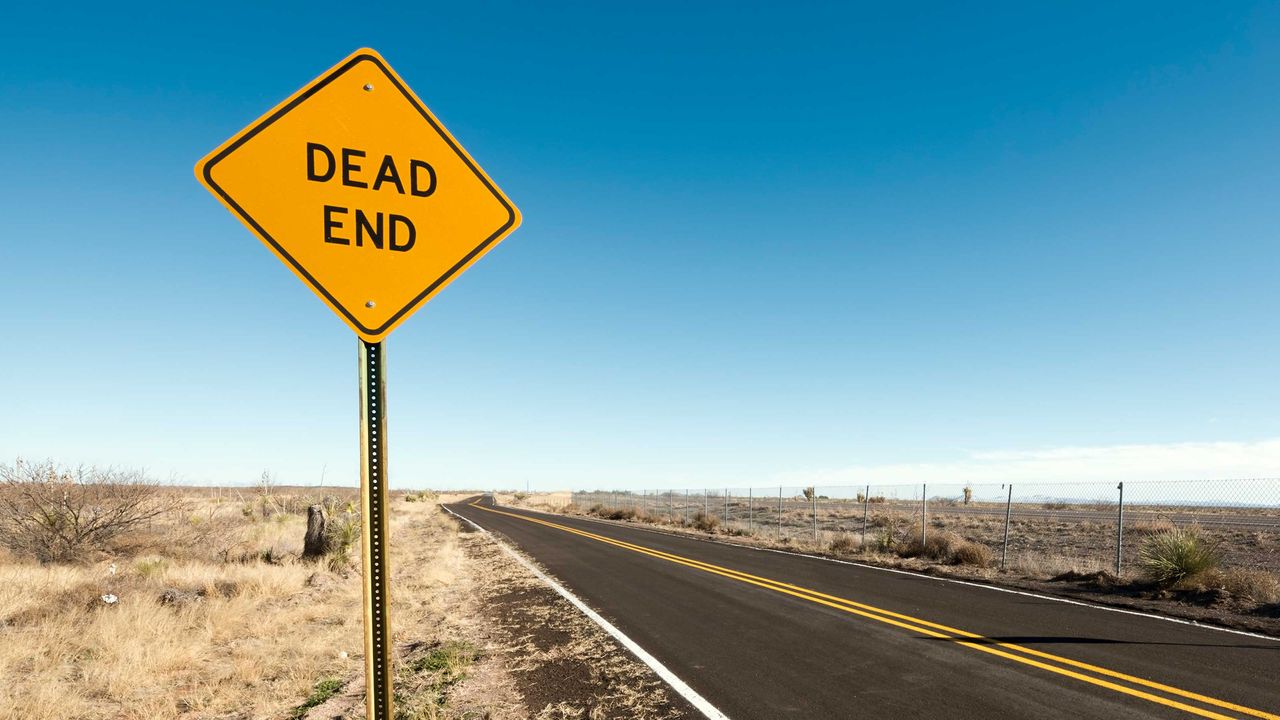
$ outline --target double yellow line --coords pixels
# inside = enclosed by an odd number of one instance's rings
[[[557,523],[481,506],[477,501],[470,504],[473,508],[542,525],[628,550],[794,597],[934,638],[952,640],[958,645],[1137,698],[1215,720],[1239,720],[1235,717],[1146,691],[1151,690],[1225,710],[1267,720],[1280,720],[1280,716],[1105,668],[1011,643],[992,641],[981,635],[806,588],[600,535]]]

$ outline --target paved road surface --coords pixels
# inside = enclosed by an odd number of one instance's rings
[[[485,528],[505,536],[731,718],[1072,718],[1280,718],[1280,641],[1249,636],[910,575],[663,534],[644,529],[494,506],[488,496],[449,507]]]

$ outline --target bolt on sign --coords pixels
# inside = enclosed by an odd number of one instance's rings
[[[393,718],[391,656],[388,607],[389,572],[386,560],[387,513],[384,337],[519,225],[519,211],[377,52],[364,48],[347,57],[211,152],[196,165],[196,177],[359,336],[361,503],[367,717],[378,720]]]
[[[346,58],[208,154],[196,167],[197,178],[363,339],[376,343],[520,224],[518,210],[376,51],[362,49]]]

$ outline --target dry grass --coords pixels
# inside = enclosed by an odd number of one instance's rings
[[[829,544],[828,551],[835,555],[845,555],[852,554],[861,549],[860,543],[854,539],[854,536],[848,533],[839,535]]]
[[[895,548],[896,552],[903,557],[909,558],[920,557],[952,565],[966,565],[982,568],[988,567],[992,564],[993,552],[984,545],[972,542],[952,532],[930,532],[923,542],[917,537]]]
[[[1259,570],[1233,568],[1225,570],[1212,570],[1192,579],[1184,584],[1198,587],[1224,590],[1233,597],[1247,600],[1262,604],[1280,603],[1280,578],[1271,573]]]
[[[277,718],[286,716],[321,685],[326,690],[361,675],[363,650],[358,569],[338,566],[337,571],[300,561],[306,505],[319,499],[318,491],[283,493],[277,489],[264,494],[192,490],[182,511],[122,537],[101,560],[73,565],[42,565],[0,553],[0,677],[0,720],[208,718]],[[449,640],[441,634],[458,629],[458,597],[465,594],[465,559],[454,538],[457,531],[433,503],[394,503],[391,519],[392,619],[396,640],[417,640],[415,648]],[[341,496],[332,503],[339,518],[353,490],[325,488],[323,493]],[[441,709],[438,696],[427,704]]]
[[[361,643],[358,624],[359,588],[356,583],[336,580],[325,588],[309,587],[307,580],[318,569],[294,562],[224,562],[218,557],[192,557],[189,549],[181,547],[177,557],[155,554],[77,566],[5,565],[0,568],[0,613],[5,641],[0,648],[0,674],[9,679],[0,698],[0,717],[39,720],[45,718],[156,718],[244,713],[248,717],[269,717],[304,698],[321,675],[348,672],[354,660],[339,658],[339,651],[358,656]],[[248,554],[286,557],[302,539],[303,522],[287,515],[285,520],[258,524],[243,533],[242,545]],[[179,605],[163,605],[159,597],[171,588],[193,599]],[[111,605],[102,596],[116,596]]]

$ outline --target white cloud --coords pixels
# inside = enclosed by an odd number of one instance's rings
[[[1035,450],[1004,450],[975,452],[951,462],[911,464],[861,465],[812,471],[783,473],[778,478],[779,484],[831,486],[870,484],[925,483],[968,484],[1164,481],[1240,478],[1280,478],[1280,438],[1252,442],[1191,442],[1187,443],[1054,448]]]

